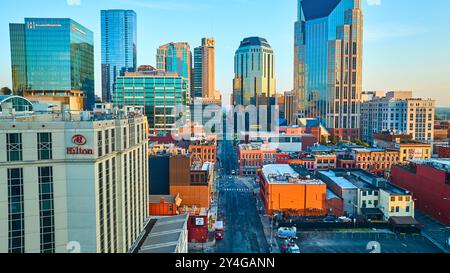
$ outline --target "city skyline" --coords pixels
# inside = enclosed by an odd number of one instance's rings
[[[271,1],[258,1],[259,5],[255,6],[254,0],[233,0],[223,4],[216,0],[209,3],[200,0],[182,1],[172,1],[168,4],[161,1],[129,1],[125,0],[101,1],[80,1],[80,5],[69,6],[65,0],[51,0],[53,9],[36,12],[36,4],[19,0],[9,14],[0,19],[0,34],[8,36],[8,24],[20,22],[26,17],[67,17],[79,22],[94,31],[95,49],[95,68],[96,94],[101,95],[101,52],[100,9],[134,9],[138,15],[138,65],[147,64],[156,65],[154,53],[158,46],[165,43],[183,41],[188,42],[192,48],[199,46],[201,38],[209,35],[217,41],[216,79],[216,89],[221,90],[224,97],[224,103],[228,104],[232,88],[234,51],[244,37],[253,36],[266,37],[270,42],[277,56],[277,93],[293,90],[293,31],[297,13],[296,8],[297,1],[291,0],[277,6],[277,12],[273,12],[275,4]],[[440,34],[450,20],[443,12],[450,7],[450,2],[443,0],[435,0],[433,5],[415,5],[421,8],[410,8],[406,14],[401,12],[404,5],[413,6],[410,1],[402,0],[396,1],[385,0],[381,1],[363,1],[363,8],[365,15],[363,90],[383,90],[410,89],[419,97],[429,97],[437,100],[437,106],[444,106],[450,104],[450,99],[444,95],[450,90],[450,80],[446,77],[448,70],[447,65],[450,61],[450,52],[445,50],[450,38]],[[9,43],[3,43],[0,47],[2,54],[0,58],[0,85],[11,87]],[[432,54],[423,54],[424,45],[431,50]],[[205,14],[203,18],[193,18],[200,13]],[[270,15],[272,20],[266,20],[260,17]],[[171,18],[180,18],[172,20],[167,19],[167,14],[172,14]],[[241,10],[232,9],[236,5],[241,5]],[[160,22],[160,27],[152,27],[156,22]],[[233,18],[227,15],[233,10]],[[249,14],[250,8],[256,11]]]

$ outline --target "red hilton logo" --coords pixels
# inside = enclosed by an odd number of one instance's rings
[[[91,149],[84,149],[81,147],[79,146],[83,146],[87,143],[87,139],[82,135],[76,135],[72,137],[72,143],[78,146],[76,147],[68,147],[67,150],[67,154],[72,155],[93,155],[93,150]]]
[[[76,135],[72,137],[72,142],[77,145],[82,146],[86,144],[87,142],[86,138],[82,135]]]

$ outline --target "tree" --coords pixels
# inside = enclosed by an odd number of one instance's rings
[[[4,87],[0,89],[0,95],[12,95],[12,91],[11,89],[7,87]]]

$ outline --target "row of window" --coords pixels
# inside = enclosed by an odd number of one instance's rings
[[[6,135],[6,140],[7,160],[8,162],[19,161],[23,161],[23,150],[22,133],[10,133]],[[37,133],[37,142],[38,160],[52,160],[52,133]]]
[[[24,203],[24,191],[23,168],[15,168],[13,169],[8,169],[8,239],[8,252],[13,253],[25,253],[25,226]],[[40,249],[41,253],[55,253],[55,247],[54,210],[53,167],[38,167],[38,174],[39,195],[40,227]]]

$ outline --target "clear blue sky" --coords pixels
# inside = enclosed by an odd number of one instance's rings
[[[0,86],[11,86],[9,38],[8,24],[12,22],[23,22],[23,17],[70,17],[94,31],[95,37],[96,93],[100,93],[101,78],[100,61],[100,9],[134,9],[138,16],[138,63],[155,65],[156,48],[160,45],[172,41],[188,41],[192,48],[198,46],[202,37],[211,36],[216,39],[216,88],[222,90],[225,102],[229,102],[229,95],[232,88],[234,52],[243,38],[249,36],[261,36],[266,38],[275,50],[276,58],[277,90],[280,92],[292,89],[293,73],[293,31],[296,18],[296,0],[40,0],[2,1],[2,16],[0,16],[0,37],[4,38],[0,45]],[[439,106],[450,106],[450,0],[362,0],[365,18],[364,70],[363,78],[364,90],[387,90],[406,89],[415,91],[416,96],[430,97],[437,100]]]

